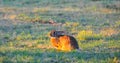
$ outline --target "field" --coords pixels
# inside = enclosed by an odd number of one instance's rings
[[[120,63],[120,5],[119,0],[0,0],[0,63]],[[74,36],[78,42],[79,46],[82,50],[79,52],[75,50],[68,52],[60,51],[56,50],[52,47],[50,42],[49,33],[52,30],[62,30],[66,32],[66,34]]]

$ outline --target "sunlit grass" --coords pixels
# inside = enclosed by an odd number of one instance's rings
[[[120,29],[119,9],[118,10],[113,7],[116,7],[118,1],[113,1],[107,0],[109,1],[100,0],[96,1],[90,0],[84,0],[86,1],[80,0],[63,0],[34,0],[35,1],[29,0],[20,0],[22,1],[16,0],[4,0],[0,1],[0,63],[119,63],[120,61],[120,32],[119,27]],[[66,34],[74,36],[78,42],[79,46],[81,49],[81,51],[78,51],[74,50],[70,52],[66,52],[57,50],[52,47],[50,42],[49,35],[48,35],[51,30],[62,30],[66,32]],[[54,25],[47,23],[47,24],[42,22],[46,21],[45,22],[49,21],[49,19],[51,19],[57,23],[55,24],[61,24],[59,25]]]

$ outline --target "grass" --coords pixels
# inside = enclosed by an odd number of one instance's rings
[[[105,1],[103,0],[52,0],[20,0],[22,1],[16,0],[4,0],[0,1],[0,63],[51,63],[119,63],[120,61],[120,32],[119,27],[120,29],[120,24],[119,13],[120,15],[119,5],[117,0],[112,1],[110,0]],[[48,35],[51,30],[62,30],[66,31],[67,34],[72,35],[75,37],[78,42],[80,47],[82,50],[79,52],[75,50],[68,52],[60,51],[56,50],[51,46],[50,42],[49,35]],[[50,21],[50,19],[54,20],[57,23],[55,24],[44,23]]]

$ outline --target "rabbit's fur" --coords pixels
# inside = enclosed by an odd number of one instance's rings
[[[74,37],[67,35],[64,34],[64,31],[58,31],[52,30],[50,33],[50,39],[52,46],[59,50],[70,51],[74,49],[79,49],[79,47],[78,43]]]

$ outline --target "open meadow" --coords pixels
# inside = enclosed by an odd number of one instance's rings
[[[0,63],[120,63],[120,0],[0,0]],[[62,30],[66,32],[66,34],[74,36],[78,42],[79,46],[82,50],[79,52],[75,50],[74,50],[70,52],[59,51],[55,49],[51,46],[49,35],[50,30]]]

